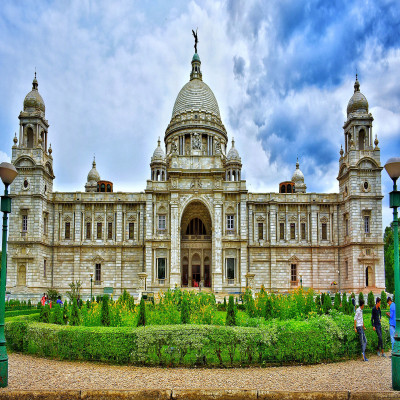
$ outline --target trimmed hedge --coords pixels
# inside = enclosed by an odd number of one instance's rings
[[[186,366],[204,365],[209,366],[234,366],[297,363],[309,364],[330,361],[334,361],[359,355],[360,347],[358,336],[354,331],[353,317],[333,312],[331,316],[320,316],[304,321],[287,320],[283,321],[273,320],[266,326],[256,328],[202,325],[147,326],[136,328],[123,327],[117,328],[102,327],[62,326],[35,322],[33,317],[16,317],[6,323],[6,342],[13,350],[41,356],[73,360],[94,360],[122,364],[131,363],[139,365]],[[368,343],[367,351],[375,351],[377,344],[377,335],[371,328],[366,331]],[[384,342],[388,348],[390,344],[388,324],[385,320],[383,324]]]
[[[5,311],[5,318],[13,317],[22,315],[39,314],[40,311],[38,309],[34,308],[35,309],[30,308],[29,309],[15,310],[9,311]]]

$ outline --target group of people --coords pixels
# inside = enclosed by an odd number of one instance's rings
[[[376,303],[372,310],[371,315],[371,321],[373,330],[375,331],[378,337],[378,344],[377,355],[379,356],[386,357],[383,347],[382,333],[381,320],[381,311],[380,307],[381,303],[381,299],[378,296],[376,299]],[[364,300],[360,300],[359,305],[356,311],[354,319],[354,329],[356,333],[358,333],[361,345],[362,355],[363,361],[368,361],[365,355],[367,340],[364,332],[366,328],[364,324],[363,318]],[[385,313],[389,317],[390,333],[392,348],[393,351],[394,341],[394,336],[396,324],[396,317],[395,304],[389,296],[387,300],[389,307],[389,312]]]
[[[46,293],[43,293],[43,295],[41,299],[41,304],[42,306],[49,305],[50,308],[52,308],[52,302],[51,300]],[[60,297],[59,295],[56,301],[56,304],[59,304],[61,308],[63,305],[63,303],[61,299],[61,295]]]

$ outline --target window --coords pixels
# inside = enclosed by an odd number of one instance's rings
[[[102,224],[103,223],[99,222],[97,224],[97,233],[96,238],[98,239],[102,239]]]
[[[227,230],[229,231],[233,231],[234,229],[234,215],[227,215]]]
[[[235,258],[227,258],[226,261],[226,269],[227,279],[230,280],[234,280],[235,278]]]
[[[349,222],[347,217],[345,220],[345,236],[348,236],[349,234]]]
[[[45,258],[43,266],[43,277],[46,278],[46,267],[47,261]]]
[[[280,240],[284,240],[285,238],[285,225],[284,223],[280,223]]]
[[[112,222],[108,222],[108,233],[107,235],[108,239],[112,239],[113,237],[113,228],[112,224],[113,226]]]
[[[65,225],[65,239],[70,239],[70,233],[71,235],[70,228],[70,222],[66,222]]]
[[[206,230],[204,225],[201,219],[197,218],[193,218],[189,223],[186,230],[186,235],[206,235]]]
[[[301,238],[302,240],[306,240],[306,225],[305,223],[301,223]]]
[[[166,215],[159,215],[158,218],[158,229],[161,230],[165,230],[166,228]]]
[[[322,240],[327,240],[327,225],[326,223],[322,223]]]
[[[86,225],[86,239],[91,239],[91,222],[87,222]]]
[[[366,234],[370,233],[370,216],[364,216],[364,231]]]
[[[22,215],[22,232],[27,232],[28,222],[28,216],[26,215]]]
[[[157,278],[160,280],[165,280],[166,278],[166,258],[157,258]]]
[[[132,223],[129,223],[128,227],[129,231],[129,240],[134,240],[134,223],[130,222]]]
[[[262,223],[258,223],[258,238],[259,240],[263,240],[264,236],[263,234],[264,232],[264,224]]]
[[[43,223],[43,232],[46,237],[48,233],[48,220],[47,216],[44,216]]]
[[[297,265],[295,264],[291,264],[291,282],[297,282]]]
[[[290,226],[290,236],[291,240],[295,240],[295,223],[291,223]]]
[[[99,263],[95,265],[95,283],[100,283],[101,281],[101,263],[100,265]]]

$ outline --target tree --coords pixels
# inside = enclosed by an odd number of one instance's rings
[[[187,324],[190,322],[189,307],[188,301],[186,293],[185,293],[181,301],[181,323],[183,324]]]
[[[227,308],[226,325],[227,326],[236,326],[236,309],[233,296],[231,295],[230,294]]]
[[[67,291],[66,293],[71,302],[75,299],[77,299],[80,294],[80,290],[82,286],[82,282],[78,281],[69,283],[70,291]]]
[[[145,326],[146,324],[146,316],[145,303],[143,297],[140,302],[139,309],[139,316],[137,326]]]
[[[109,299],[107,295],[104,295],[103,298],[101,312],[101,322],[103,326],[110,326],[110,319],[109,306],[108,301]]]
[[[371,290],[368,294],[367,300],[368,306],[369,307],[372,309],[374,307],[375,303],[375,299],[374,295],[372,291]]]
[[[338,292],[335,294],[334,303],[334,308],[335,310],[339,310],[341,302],[340,295]]]
[[[62,310],[59,304],[55,304],[54,309],[54,319],[53,323],[55,324],[62,325],[64,324],[63,315],[63,314]]]
[[[385,228],[384,239],[384,253],[385,271],[385,275],[386,291],[390,293],[394,293],[394,244],[393,229],[392,224]],[[400,245],[400,238],[399,243]]]
[[[364,301],[364,296],[362,292],[360,292],[359,295],[359,305],[360,303],[361,300]]]
[[[74,297],[71,310],[70,321],[70,325],[75,326],[79,326],[80,324],[80,319],[79,310],[76,297],[75,299]]]
[[[326,314],[328,314],[329,311],[332,307],[332,303],[331,299],[329,295],[325,295],[324,298],[323,308],[323,312]]]
[[[41,308],[40,314],[39,317],[39,321],[45,323],[49,323],[50,319],[50,314],[51,312],[50,307],[47,303],[45,306]]]
[[[383,290],[381,293],[381,307],[382,309],[386,309],[387,307],[387,296],[385,291]]]

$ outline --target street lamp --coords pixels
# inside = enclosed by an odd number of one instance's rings
[[[399,263],[399,251],[398,228],[398,216],[397,209],[400,205],[400,191],[397,190],[397,180],[400,175],[400,160],[399,156],[394,158],[390,158],[384,166],[391,179],[393,180],[393,190],[390,194],[389,200],[390,208],[393,208],[393,225],[394,247],[394,274],[396,299],[400,297],[400,286]],[[394,337],[395,341],[392,353],[392,386],[394,390],[400,390],[400,302],[398,302],[398,306],[396,308],[396,325]]]
[[[7,274],[7,224],[8,216],[7,214],[11,212],[11,199],[8,195],[8,187],[13,181],[18,174],[18,172],[12,164],[4,162],[0,164],[0,177],[5,186],[4,196],[1,196],[1,210],[3,214],[2,249],[0,280],[0,387],[8,387],[8,360],[4,328],[5,312],[6,272]]]
[[[93,273],[91,273],[90,276],[90,283],[91,287],[90,298],[90,302],[92,302],[92,297],[93,299],[92,294],[92,283]]]

